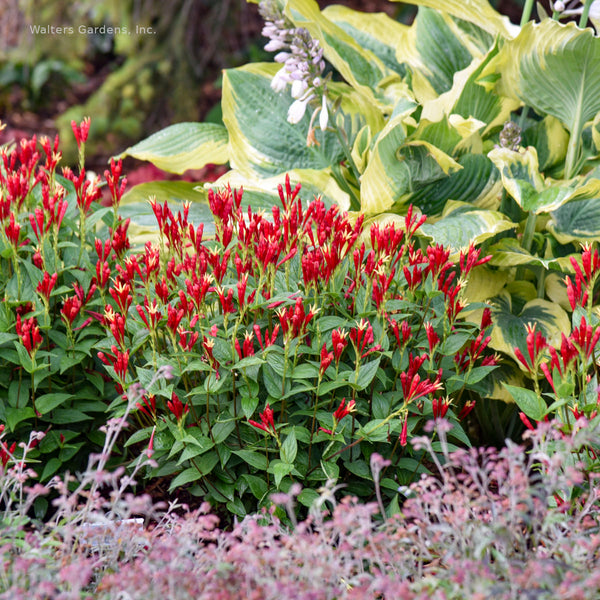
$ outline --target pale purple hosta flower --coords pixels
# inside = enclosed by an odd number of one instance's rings
[[[271,40],[265,45],[265,50],[278,52],[273,60],[284,65],[276,74],[271,82],[271,88],[277,92],[283,91],[291,83],[291,95],[294,100],[288,111],[287,121],[295,125],[303,118],[309,105],[315,104],[309,130],[309,140],[314,140],[313,121],[320,112],[319,125],[322,130],[326,129],[329,119],[326,97],[327,91],[326,84],[327,78],[322,77],[325,66],[323,51],[318,41],[312,38],[309,32],[303,28],[298,28],[285,16],[276,0],[262,0],[259,4],[259,12],[266,22],[261,34]],[[316,104],[319,98],[321,102]]]

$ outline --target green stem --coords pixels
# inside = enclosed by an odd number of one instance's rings
[[[584,6],[578,25],[581,29],[585,28],[587,25],[588,17],[592,2],[592,0],[586,0]]]
[[[570,134],[565,162],[564,179],[570,179],[573,177],[579,153],[579,143],[581,135],[582,124],[580,115],[578,115],[575,120]]]
[[[533,0],[526,0],[526,1],[521,18],[520,25],[522,27],[530,20],[531,14],[533,8],[533,4],[534,4]]]
[[[523,249],[530,253],[531,248],[535,231],[536,221],[537,216],[534,212],[530,212],[528,215],[523,236],[521,245]],[[518,267],[516,276],[518,280],[519,279],[523,278],[524,272],[524,266]]]

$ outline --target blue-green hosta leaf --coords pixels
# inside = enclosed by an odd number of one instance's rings
[[[433,98],[452,89],[454,74],[468,67],[476,56],[480,56],[480,52],[476,45],[469,43],[468,39],[447,14],[424,8],[420,12],[408,32],[398,40],[396,48],[398,61],[406,62],[411,69],[413,90],[420,101]]]
[[[124,151],[120,157],[131,156],[138,159],[149,161],[164,171],[180,174],[189,169],[199,169],[208,164],[225,164],[229,159],[227,148],[228,140],[227,130],[222,125],[209,123],[177,123],[153,134],[149,137]]]
[[[535,290],[531,285],[529,293],[523,284],[519,289],[510,286],[500,294],[491,300],[492,308],[492,314],[495,326],[492,330],[490,346],[494,349],[506,353],[515,359],[514,348],[518,347],[527,356],[526,338],[527,334],[526,329],[527,324],[536,324],[536,329],[546,337],[549,344],[559,346],[562,332],[567,336],[570,330],[570,320],[565,310],[555,303],[542,299],[536,298],[526,301],[528,297],[535,295]]]
[[[595,198],[591,198],[579,200],[575,200],[567,203],[551,213],[551,220],[547,223],[546,227],[560,243],[564,244],[572,242],[600,241],[600,194]]]
[[[284,9],[286,14],[294,23],[298,27],[302,27],[308,30],[312,37],[318,40],[324,51],[324,56],[336,69],[342,76],[344,80],[366,97],[382,107],[390,103],[384,98],[384,89],[378,89],[382,83],[389,83],[390,79],[395,79],[399,82],[401,77],[386,66],[382,60],[373,52],[362,45],[342,28],[325,16],[320,10],[315,0],[286,0]]]
[[[501,232],[516,228],[516,224],[508,221],[504,215],[497,211],[477,209],[468,203],[449,201],[441,217],[435,224],[424,224],[421,229],[422,233],[433,240],[437,244],[441,244],[456,251],[467,247],[471,243],[477,244]]]
[[[468,202],[479,208],[497,208],[499,193],[502,187],[498,171],[487,157],[481,154],[465,154],[458,157],[457,162],[462,168],[439,180],[418,187],[412,192],[400,198],[400,204],[412,204],[418,206],[424,214],[431,215],[437,214],[442,211],[448,200],[454,200]]]
[[[292,124],[287,121],[288,110],[293,101],[288,90],[277,94],[269,84],[280,66],[276,64],[252,63],[239,68],[226,70],[224,74],[222,103],[224,123],[229,133],[229,152],[231,165],[247,176],[269,177],[293,169],[322,169],[339,162],[343,153],[334,132],[317,133],[318,145],[307,146],[307,135],[310,117],[309,111],[298,124]]]
[[[402,0],[405,3],[426,7],[441,11],[444,11],[453,16],[468,22],[472,23],[490,34],[494,37],[498,35],[502,37],[509,38],[514,37],[519,32],[519,27],[512,24],[508,18],[495,11],[491,6],[487,0]],[[392,1],[399,2],[400,0],[393,0]]]
[[[396,45],[399,38],[407,33],[408,27],[389,17],[384,13],[367,13],[360,11],[356,11],[341,5],[331,5],[323,8],[322,15],[342,29],[362,47],[372,52],[392,71],[404,77],[406,70],[404,64],[396,59]]]
[[[551,18],[538,23],[530,22],[525,25],[518,36],[504,44],[496,58],[491,61],[483,75],[498,72],[502,75],[497,85],[500,93],[517,99],[532,107],[539,113],[556,117],[574,135],[578,138],[585,123],[592,120],[600,110],[600,39],[594,36],[593,29],[579,29],[575,23],[561,24]]]

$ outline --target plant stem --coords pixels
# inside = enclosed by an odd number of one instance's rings
[[[537,215],[533,212],[529,212],[525,226],[525,228],[522,239],[521,247],[528,252],[530,252],[532,244],[535,231],[536,221]],[[517,279],[521,279],[524,274],[524,267],[520,265],[517,269],[516,275]]]
[[[526,1],[521,18],[520,25],[522,27],[530,20],[531,14],[533,7],[533,0],[526,0]]]
[[[592,4],[592,0],[585,0],[583,11],[580,18],[578,25],[578,27],[582,29],[586,27],[587,25],[588,17],[590,9]]]

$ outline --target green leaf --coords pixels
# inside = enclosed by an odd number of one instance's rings
[[[11,432],[15,431],[16,426],[23,421],[35,418],[35,414],[33,410],[30,406],[20,407],[21,408],[7,407],[5,409],[5,414],[6,424]]]
[[[552,265],[559,264],[559,261],[555,259],[543,259],[528,252],[520,245],[517,239],[513,238],[504,238],[488,248],[488,252],[492,257],[488,264],[495,266],[508,267],[512,267],[520,265],[540,265],[547,269]]]
[[[466,203],[449,201],[446,206],[441,219],[434,224],[424,224],[421,228],[422,233],[431,238],[437,244],[441,244],[450,249],[457,250],[468,247],[471,242],[477,244],[503,231],[507,231],[515,228],[516,224],[508,221],[502,213],[490,210],[480,210]]]
[[[252,493],[258,500],[262,500],[267,493],[268,489],[266,482],[263,478],[253,475],[247,474],[243,474],[242,478],[248,485]]]
[[[265,455],[251,450],[241,450],[233,451],[233,455],[234,454],[238,456],[247,463],[253,467],[259,470],[263,471],[267,469],[267,459]]]
[[[448,14],[476,25],[493,36],[510,37],[518,33],[518,27],[512,24],[508,17],[504,16],[497,12],[492,8],[487,0],[403,0],[404,3],[413,4],[447,12]],[[400,2],[400,0],[391,0],[395,2]]]
[[[572,242],[579,243],[589,241],[600,240],[600,194],[595,198],[576,200],[566,203],[555,211],[551,213],[551,220],[547,225],[547,227],[560,243],[565,244]]]
[[[36,410],[42,414],[49,412],[73,397],[73,394],[63,393],[48,393],[50,394],[45,394],[38,397],[35,402]]]
[[[249,396],[243,396],[241,399],[241,407],[243,412],[246,419],[250,419],[254,413],[258,405],[259,400],[257,396],[247,397]]]
[[[370,385],[376,374],[381,360],[381,357],[376,358],[376,359],[366,363],[361,364],[359,370],[354,386],[359,390],[365,389]]]
[[[492,314],[495,326],[492,330],[490,346],[496,350],[504,352],[515,358],[514,349],[516,346],[527,356],[526,337],[526,325],[535,324],[537,328],[547,339],[549,344],[555,346],[560,346],[561,335],[564,331],[567,336],[571,328],[567,313],[559,305],[537,297],[536,291],[531,284],[523,282],[522,284],[512,284],[491,300],[492,308]]]
[[[415,190],[401,197],[399,202],[403,205],[412,204],[419,207],[424,214],[431,215],[440,213],[444,208],[449,200],[468,202],[473,205],[488,208],[498,195],[501,186],[499,174],[493,164],[485,155],[477,154],[463,154],[457,158],[457,162],[462,168],[436,181],[417,186]]]
[[[199,169],[210,163],[221,164],[228,162],[229,158],[227,149],[228,139],[227,130],[221,125],[209,123],[179,123],[170,126],[154,134],[123,152],[120,157],[130,156],[142,160],[149,161],[162,170],[173,173],[181,174],[189,169]]]
[[[530,418],[540,422],[543,418],[546,410],[546,404],[534,391],[519,387],[503,384],[513,398],[520,409],[524,413]]]
[[[293,464],[297,454],[297,442],[295,433],[295,429],[292,427],[281,446],[281,457],[282,461],[286,463]]]
[[[505,43],[498,55],[488,66],[487,73],[499,72],[502,76],[497,85],[501,94],[516,98],[541,114],[555,116],[578,140],[585,123],[592,120],[600,111],[600,40],[591,29],[581,29],[573,22],[564,25],[550,18],[538,23],[528,22],[516,38]]]
[[[170,492],[184,485],[192,482],[202,478],[203,474],[195,467],[189,467],[176,476],[172,481],[169,487]]]
[[[468,43],[468,39],[447,13],[432,10],[428,8],[422,8],[408,34],[397,41],[397,55],[400,60],[404,60],[410,65],[413,75],[413,87],[418,97],[423,100],[424,96],[418,92],[418,85],[415,81],[415,73],[420,78],[425,78],[435,96],[441,94],[451,89],[455,72],[461,71],[470,65],[474,57],[478,52],[474,46]]]
[[[55,457],[53,457],[45,463],[42,473],[40,477],[40,481],[43,482],[47,480],[55,474],[58,469],[62,466],[62,461]]]
[[[270,465],[267,471],[275,476],[275,484],[278,489],[282,480],[282,479],[293,471],[295,465],[285,462],[274,460]]]
[[[384,13],[369,13],[353,10],[347,7],[339,5],[329,5],[322,10],[322,15],[339,27],[363,48],[369,50],[379,58],[386,67],[404,77],[406,70],[404,64],[397,60],[395,43],[402,35],[406,35],[408,27],[389,17]]]

